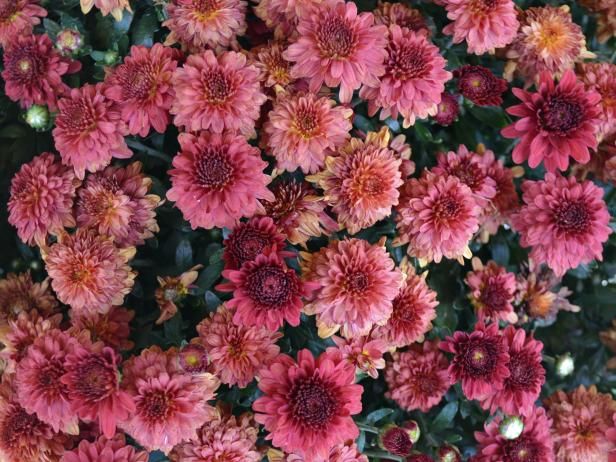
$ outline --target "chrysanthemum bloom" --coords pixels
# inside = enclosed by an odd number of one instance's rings
[[[438,175],[427,171],[420,179],[411,179],[405,184],[397,210],[396,218],[398,235],[395,241],[397,245],[409,244],[407,253],[423,260],[440,262],[443,257],[460,260],[464,257],[470,258],[471,253],[468,244],[473,235],[478,229],[481,210],[471,189],[454,176]]]
[[[218,410],[216,417],[197,431],[197,438],[177,446],[169,456],[172,462],[261,462],[262,454],[258,451],[256,446],[258,430],[250,414],[244,414],[238,417],[232,415],[228,415],[222,411]]]
[[[460,108],[457,98],[452,94],[444,91],[441,95],[441,100],[437,107],[437,111],[433,118],[438,124],[445,127],[450,125],[457,119]]]
[[[116,102],[119,106],[123,120],[128,124],[128,133],[144,137],[147,136],[151,128],[160,133],[164,132],[170,122],[169,110],[173,102],[174,94],[171,82],[173,74],[177,66],[175,50],[164,46],[156,42],[150,49],[144,46],[133,46],[122,64],[113,69],[105,80],[105,86],[104,93],[106,97]]]
[[[596,33],[599,43],[604,43],[616,35],[616,4],[611,0],[582,0],[578,2],[590,11],[596,14],[597,24],[597,33]]]
[[[520,235],[520,244],[524,247],[532,247],[530,256],[537,264],[546,263],[559,276],[583,263],[588,263],[594,259],[602,260],[602,244],[606,242],[611,231],[609,225],[610,217],[605,203],[602,198],[604,191],[589,180],[579,183],[574,177],[567,178],[548,173],[543,181],[525,181],[522,186],[524,204],[521,209],[512,216],[512,226]]]
[[[73,235],[64,234],[60,236],[58,241],[49,248],[45,257],[46,268],[51,280],[51,285],[60,301],[72,307],[76,312],[87,311],[107,312],[111,306],[121,305],[125,297],[132,288],[136,274],[131,269],[128,263],[136,251],[134,247],[119,249],[115,247],[111,239],[97,235],[94,231],[80,229]]]
[[[117,22],[122,20],[124,10],[127,10],[130,14],[132,11],[128,0],[80,0],[81,9],[84,14],[88,14],[92,9],[94,7],[98,8],[103,16],[112,15]]]
[[[300,454],[308,462],[326,459],[333,447],[348,440],[354,440],[360,434],[351,416],[361,412],[361,396],[363,388],[355,383],[355,368],[338,354],[327,352],[321,354],[316,360],[308,349],[298,351],[297,362],[287,355],[281,355],[269,367],[262,372],[259,387],[264,394],[253,403],[253,408],[257,413],[255,417],[256,421],[262,424],[269,433],[265,439],[272,440],[273,445],[287,452]]]
[[[210,130],[216,134],[224,131],[239,132],[247,137],[255,135],[254,126],[260,114],[259,107],[267,100],[259,85],[259,68],[248,63],[245,55],[235,52],[225,52],[217,57],[210,49],[202,53],[188,56],[186,63],[175,71],[172,82],[175,90],[175,98],[170,113],[175,115],[174,124],[192,131]]]
[[[279,84],[282,88],[286,87],[294,81],[290,74],[291,68],[291,63],[282,57],[286,47],[283,43],[274,41],[253,50],[254,56],[254,63],[261,72],[261,78],[265,87],[274,87]]]
[[[198,343],[199,339],[193,339],[189,344],[183,346],[178,353],[178,362],[181,370],[190,374],[203,374],[208,372],[210,360],[206,349],[202,344]]]
[[[233,320],[237,325],[265,327],[270,330],[274,331],[281,327],[286,320],[291,326],[298,326],[300,319],[300,313],[303,306],[302,297],[306,297],[316,288],[318,284],[301,281],[295,271],[287,266],[279,254],[273,249],[269,249],[256,257],[254,261],[247,262],[238,270],[224,270],[222,274],[228,281],[217,286],[217,290],[225,292],[233,292],[233,298],[227,303],[228,307],[235,310]]]
[[[175,202],[193,229],[200,227],[208,229],[216,227],[234,227],[242,217],[250,217],[263,207],[258,200],[274,200],[274,196],[266,187],[272,178],[262,172],[267,165],[261,158],[259,149],[250,146],[242,136],[228,133],[217,134],[204,131],[197,136],[186,133],[180,134],[179,139],[181,150],[173,160],[173,169],[169,171],[172,187],[167,193],[167,198]]]
[[[67,387],[59,380],[65,372],[64,364],[66,357],[77,345],[77,341],[68,334],[57,329],[53,329],[36,339],[27,349],[24,358],[17,364],[15,383],[18,400],[27,412],[34,414],[43,422],[49,425],[57,432],[63,432],[75,435],[79,433],[77,416],[72,412]]]
[[[503,103],[502,95],[508,88],[507,82],[503,79],[496,76],[487,68],[482,66],[469,65],[465,65],[453,71],[453,76],[458,79],[457,86],[459,92],[468,100],[479,106],[499,106]]]
[[[126,444],[124,435],[119,434],[110,440],[104,436],[100,436],[97,440],[91,442],[87,440],[81,440],[78,446],[74,449],[64,453],[60,462],[148,462],[148,452],[136,450],[133,446]]]
[[[114,102],[106,98],[103,94],[103,84],[94,85],[86,84],[78,89],[72,89],[67,97],[63,98],[58,102],[59,112],[56,118],[53,133],[56,148],[61,155],[63,163],[73,167],[79,179],[84,179],[85,171],[94,172],[104,169],[110,163],[113,157],[124,159],[132,157],[132,152],[128,148],[124,139],[126,128],[121,118],[121,114]]]
[[[318,259],[312,279],[322,287],[314,293],[316,297],[309,309],[310,314],[317,314],[317,323],[333,328],[340,326],[343,337],[350,338],[368,334],[374,325],[383,325],[391,315],[393,308],[393,301],[399,290],[402,280],[401,274],[385,249],[384,240],[372,245],[367,241],[359,239],[348,239],[341,241],[332,241],[324,252],[324,258]]]
[[[501,48],[511,43],[515,38],[519,25],[515,8],[515,3],[511,0],[442,0],[447,12],[447,16],[452,22],[443,29],[443,34],[453,35],[453,43],[460,43],[466,39],[468,52],[480,55],[487,52],[493,53],[496,48]]]
[[[454,355],[449,370],[449,375],[452,381],[460,382],[465,396],[469,399],[484,399],[488,395],[503,388],[504,380],[511,375],[507,365],[510,358],[508,349],[497,323],[493,323],[487,326],[480,322],[475,325],[474,331],[469,334],[462,331],[456,331],[453,336],[448,337],[438,345],[441,349]]]
[[[510,440],[501,435],[499,431],[499,426],[502,420],[500,416],[492,420],[489,424],[485,424],[483,432],[475,432],[475,438],[478,443],[477,454],[473,462],[515,462],[519,461],[532,462],[554,462],[553,442],[550,432],[551,420],[547,417],[544,408],[537,407],[527,416],[523,418],[524,430],[518,438]]]
[[[512,79],[515,72],[529,83],[535,81],[540,74],[545,71],[559,78],[564,72],[573,68],[575,62],[595,56],[586,50],[585,38],[581,27],[573,22],[568,4],[559,7],[547,5],[543,7],[534,7],[528,8],[521,13],[521,24],[516,37],[505,54],[510,61],[505,68],[505,75],[508,80]]]
[[[396,119],[400,113],[403,117],[403,126],[407,128],[415,123],[416,118],[425,118],[436,114],[441,95],[445,89],[444,84],[451,79],[451,73],[445,70],[446,61],[439,53],[439,49],[431,43],[424,33],[413,31],[393,24],[389,29],[385,62],[385,73],[376,82],[366,82],[360,92],[360,97],[368,101],[369,115],[374,115],[380,108],[380,120],[390,117]]]
[[[282,180],[274,183],[270,188],[275,198],[271,201],[263,201],[264,213],[273,219],[276,224],[286,235],[289,242],[294,245],[298,244],[305,247],[307,241],[312,237],[318,237],[322,235],[328,235],[339,228],[338,224],[325,211],[326,206],[325,199],[321,196],[306,182],[300,182],[293,180]]]
[[[205,348],[212,365],[214,373],[220,378],[222,383],[232,386],[237,385],[241,388],[246,387],[258,374],[259,370],[269,365],[280,352],[280,348],[275,344],[281,338],[282,334],[260,326],[238,326],[233,323],[233,314],[222,304],[216,312],[210,314],[210,318],[205,318],[197,327],[201,342]]]
[[[138,392],[137,383],[140,380],[146,381],[158,377],[164,373],[172,376],[183,373],[178,357],[178,350],[174,348],[164,351],[157,344],[145,349],[137,356],[132,356],[122,364],[122,387],[134,395]],[[208,396],[208,400],[212,398]]]
[[[376,24],[384,25],[388,27],[394,24],[400,26],[400,28],[407,28],[412,31],[425,33],[426,35],[430,35],[430,30],[423,15],[418,9],[412,8],[402,3],[392,3],[379,0],[376,8],[373,12]]]
[[[385,379],[388,386],[388,390],[385,395],[389,399],[394,400],[403,410],[410,411],[418,409],[422,412],[427,412],[433,407],[439,404],[451,385],[448,372],[449,363],[445,355],[439,351],[437,341],[426,341],[421,344],[412,345],[409,350],[402,352],[396,352],[392,354],[392,361],[388,362],[385,372]]]
[[[610,394],[598,393],[594,384],[587,389],[582,385],[569,393],[559,390],[545,400],[544,404],[548,414],[553,420],[551,428],[554,441],[554,453],[558,461],[566,462],[607,461],[607,453],[616,446],[614,442],[609,440],[605,432],[614,425],[613,418],[616,411],[616,402]]]
[[[155,292],[155,299],[160,310],[160,315],[155,324],[161,324],[175,316],[178,310],[177,303],[189,294],[191,289],[195,287],[194,284],[198,277],[198,272],[203,266],[199,264],[182,273],[180,276],[169,276],[157,277],[157,281],[159,285]]]
[[[60,30],[55,37],[55,48],[64,56],[71,56],[78,53],[82,48],[84,44],[84,37],[80,31],[69,26]]]
[[[34,309],[40,314],[46,317],[57,311],[59,304],[49,287],[49,280],[47,279],[39,283],[33,281],[30,272],[18,273],[8,273],[5,278],[0,279],[0,321],[4,321],[14,319],[22,312],[29,312]]]
[[[333,351],[337,350],[342,355],[343,359],[354,365],[357,371],[364,373],[375,379],[378,378],[378,370],[385,368],[385,361],[382,356],[388,349],[389,345],[384,341],[380,339],[373,339],[369,337],[355,337],[351,339],[346,339],[333,335],[332,339],[336,346],[327,349]]]
[[[545,381],[545,370],[541,364],[543,343],[534,339],[532,335],[527,335],[523,329],[517,329],[510,325],[502,333],[509,352],[509,361],[506,365],[511,374],[505,379],[503,388],[487,398],[481,404],[484,409],[489,409],[493,415],[499,407],[507,415],[519,415],[528,416],[534,413],[534,407]]]
[[[577,81],[573,71],[566,71],[557,86],[555,85],[552,76],[547,73],[541,74],[537,93],[532,93],[514,87],[513,92],[523,103],[506,109],[509,114],[521,117],[516,122],[504,128],[500,133],[507,138],[522,138],[512,152],[513,161],[520,164],[527,160],[531,168],[536,168],[543,160],[546,171],[567,170],[570,157],[583,164],[588,162],[590,158],[589,148],[595,149],[597,145],[596,131],[600,122],[601,96],[593,90],[586,91],[582,82]]]
[[[34,26],[40,24],[40,17],[47,17],[47,11],[39,5],[40,0],[3,0],[0,6],[0,46],[4,47],[12,40],[21,35],[27,35],[31,33]]]
[[[348,442],[337,445],[330,450],[329,457],[325,459],[325,462],[369,462],[367,456],[360,453],[355,443],[351,441],[346,441]],[[300,455],[296,454],[288,454],[276,449],[270,448],[267,452],[267,458],[269,462],[305,462],[306,459]]]
[[[73,351],[69,352],[64,363],[65,373],[60,379],[61,383],[66,386],[69,399],[74,413],[81,419],[87,421],[98,421],[102,433],[108,438],[112,438],[116,431],[116,425],[127,419],[135,410],[135,404],[131,396],[119,388],[120,376],[118,368],[121,358],[112,348],[105,346],[101,341],[91,345],[77,345]]]
[[[106,345],[118,351],[124,351],[131,350],[135,344],[129,339],[130,335],[130,324],[136,313],[123,307],[112,306],[107,313],[90,312],[72,313],[71,322],[72,327],[76,332],[80,332],[84,330],[88,331],[92,341],[101,341]]]
[[[340,106],[336,107],[333,100],[310,93],[298,93],[294,95],[281,95],[277,100],[263,128],[267,136],[267,146],[271,154],[276,158],[278,168],[292,172],[299,168],[305,173],[314,173],[323,167],[325,158],[328,154],[343,145],[350,137],[349,132],[352,127],[350,120],[353,114],[352,109]]]
[[[365,12],[358,14],[356,3],[337,0],[326,0],[301,18],[297,27],[299,37],[296,42],[290,45],[283,55],[286,59],[295,63],[290,74],[296,78],[308,78],[310,91],[316,93],[323,84],[331,88],[340,86],[339,99],[343,104],[351,101],[353,92],[363,84],[379,85],[377,78],[384,73],[383,61],[386,56],[386,27],[381,25],[375,26],[373,14]]]
[[[375,329],[374,336],[385,340],[389,346],[400,348],[423,340],[424,336],[432,327],[432,322],[436,317],[435,307],[439,304],[436,298],[436,292],[430,289],[425,280],[427,273],[417,275],[412,266],[405,260],[401,266],[401,270],[406,274],[401,287],[393,302],[393,311],[386,324]]]
[[[503,321],[514,323],[517,321],[517,316],[514,312],[513,303],[516,289],[516,281],[515,274],[506,271],[506,269],[493,261],[488,262],[485,267],[478,258],[472,258],[473,271],[467,273],[465,281],[470,290],[468,296],[474,308],[478,320],[484,322],[489,320],[494,321]]]
[[[587,89],[593,90],[601,95],[601,103],[602,113],[598,136],[600,140],[607,139],[616,133],[616,65],[611,63],[584,63],[579,66],[577,73]],[[616,143],[612,143],[615,147]]]

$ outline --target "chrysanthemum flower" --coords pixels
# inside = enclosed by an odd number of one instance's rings
[[[112,166],[107,167],[104,171],[89,175],[82,187],[78,191],[78,198],[76,206],[77,223],[79,227],[96,229],[100,235],[108,236],[114,238],[114,243],[121,247],[140,245],[147,239],[152,237],[159,230],[154,209],[160,204],[160,197],[148,193],[152,183],[151,179],[141,173],[142,166],[141,162],[135,162],[124,168]]]
[[[518,415],[529,416],[535,412],[535,405],[545,381],[545,369],[541,366],[543,343],[534,339],[532,335],[527,335],[523,329],[517,329],[510,325],[502,333],[509,352],[509,361],[506,365],[511,374],[505,379],[503,388],[487,398],[481,404],[484,409],[489,409],[493,415],[499,407],[506,415]]]
[[[103,16],[112,15],[117,22],[122,20],[124,10],[126,10],[130,13],[132,13],[129,0],[80,0],[81,9],[84,14],[88,14],[92,9],[94,7],[98,8]]]
[[[413,31],[393,24],[389,29],[385,62],[385,73],[376,82],[365,82],[360,92],[360,97],[368,101],[369,115],[374,115],[380,108],[380,120],[390,117],[396,119],[400,113],[403,117],[403,126],[407,128],[415,123],[415,118],[424,118],[436,114],[441,94],[445,90],[444,83],[451,79],[451,73],[445,70],[446,61],[439,53],[439,49],[431,43],[424,33]]]
[[[318,285],[314,283],[307,283],[300,280],[295,271],[287,266],[279,254],[273,249],[269,249],[256,257],[254,261],[247,262],[238,270],[224,270],[222,274],[228,281],[217,286],[217,290],[225,292],[233,292],[233,299],[226,303],[228,307],[235,310],[233,320],[237,325],[265,327],[274,332],[286,322],[295,327],[299,324],[301,310],[303,306],[302,297],[307,297]]]
[[[439,304],[436,298],[437,293],[430,289],[425,280],[427,273],[420,275],[416,274],[412,266],[405,261],[401,267],[405,275],[401,288],[393,301],[393,311],[386,324],[375,329],[374,336],[378,338],[383,338],[390,346],[398,348],[407,346],[413,343],[423,341],[424,336],[432,327],[432,322],[436,317],[435,307]]]
[[[469,65],[465,65],[453,71],[453,76],[458,79],[457,86],[459,92],[470,101],[479,106],[499,106],[503,103],[502,95],[508,88],[507,82],[503,79],[496,76],[487,68],[482,66]]]
[[[347,239],[342,241],[332,241],[316,264],[311,280],[316,282],[322,287],[314,293],[316,297],[309,310],[311,314],[317,314],[317,323],[331,327],[340,326],[342,335],[347,338],[368,334],[374,325],[383,325],[393,312],[393,301],[399,290],[402,279],[400,271],[394,267],[394,263],[385,249],[383,241],[373,245],[362,239]]]
[[[40,17],[47,17],[47,11],[39,4],[41,0],[4,0],[0,8],[0,46],[4,47],[12,40],[19,36],[31,34],[33,27],[41,23]]]
[[[72,313],[71,322],[72,328],[77,332],[88,331],[92,341],[101,341],[106,345],[117,351],[131,350],[135,344],[129,339],[130,335],[130,324],[136,313],[123,307],[112,306],[107,313],[90,312]]]
[[[169,45],[179,42],[184,46],[192,50],[197,50],[208,48],[221,51],[231,47],[235,49],[240,48],[236,38],[246,33],[246,18],[247,2],[240,0],[173,0],[167,6],[167,13],[168,19],[162,24],[171,31],[164,44]]]
[[[510,81],[514,73],[518,74],[528,82],[536,81],[538,76],[545,71],[559,78],[564,72],[573,68],[575,62],[595,56],[586,50],[586,44],[584,35],[580,26],[572,21],[569,5],[555,6],[547,5],[543,7],[531,7],[524,10],[521,15],[521,25],[515,39],[505,54],[510,60],[505,69],[505,75]]]
[[[392,361],[388,362],[385,372],[385,378],[389,390],[385,393],[386,397],[395,401],[403,410],[410,411],[418,409],[422,412],[427,412],[439,403],[451,385],[448,373],[449,362],[445,356],[439,351],[437,342],[427,341],[411,346],[409,350],[402,352],[396,352],[392,354]]]
[[[173,169],[169,172],[173,186],[167,193],[167,198],[175,202],[193,229],[200,227],[208,229],[215,227],[234,227],[242,217],[250,217],[262,207],[259,200],[274,200],[274,196],[266,187],[271,180],[263,171],[267,164],[261,160],[259,149],[250,146],[242,136],[228,133],[220,134],[201,132],[198,136],[186,133],[179,135],[181,150],[173,160]]]
[[[611,0],[580,0],[579,3],[592,12],[596,14],[597,22],[597,33],[596,33],[599,43],[604,43],[616,35],[616,4]]]
[[[323,167],[325,158],[328,154],[343,145],[350,136],[349,132],[352,127],[350,120],[353,114],[352,109],[340,106],[336,107],[333,100],[310,93],[299,93],[294,95],[281,95],[277,100],[263,128],[267,137],[267,146],[270,152],[276,159],[278,168],[292,172],[299,168],[305,173],[314,173]]]
[[[445,6],[448,18],[453,21],[443,29],[443,33],[453,36],[453,43],[460,43],[466,39],[468,52],[480,55],[488,52],[493,53],[496,48],[501,48],[512,42],[516,35],[519,25],[515,8],[515,3],[511,0],[444,0],[440,3]]]
[[[323,84],[331,88],[340,86],[339,99],[343,104],[351,101],[353,92],[363,84],[378,85],[377,77],[384,72],[383,61],[386,56],[385,48],[386,42],[386,28],[381,25],[375,26],[373,14],[365,12],[358,14],[356,3],[337,0],[327,0],[301,18],[297,27],[299,37],[296,42],[290,45],[283,55],[286,59],[295,63],[290,74],[296,78],[308,78],[310,91],[316,93]]]
[[[449,370],[449,375],[452,381],[460,382],[465,396],[469,399],[484,399],[488,395],[503,388],[504,380],[511,375],[507,365],[510,357],[503,337],[496,322],[486,326],[479,321],[471,334],[459,330],[438,345],[441,349],[454,355]]]
[[[588,263],[594,259],[602,260],[602,244],[606,242],[611,231],[609,225],[610,217],[605,203],[602,198],[603,190],[590,181],[579,183],[574,177],[566,178],[547,173],[543,181],[525,181],[522,186],[524,206],[512,216],[512,226],[520,235],[520,244],[524,247],[532,247],[530,256],[537,264],[546,263],[559,276],[583,263]]]
[[[178,362],[181,370],[187,373],[195,375],[198,374],[204,374],[208,372],[210,360],[206,349],[202,344],[198,343],[199,339],[195,338],[189,343],[183,346],[178,352]]]
[[[395,24],[402,28],[407,28],[412,31],[425,33],[426,35],[430,35],[430,30],[423,15],[418,9],[412,8],[403,3],[392,3],[379,0],[376,7],[373,12],[376,24],[384,25],[388,27]]]
[[[164,46],[156,42],[150,49],[144,46],[133,46],[130,51],[130,55],[125,58],[124,63],[114,68],[106,78],[104,93],[106,97],[116,102],[120,107],[122,118],[127,124],[129,133],[143,137],[147,136],[151,128],[160,133],[164,133],[170,121],[169,111],[173,102],[174,94],[171,82],[173,74],[177,66],[175,50]]]
[[[286,87],[294,81],[290,74],[292,64],[283,57],[283,53],[287,47],[281,42],[274,41],[253,50],[254,56],[254,63],[261,72],[261,78],[265,87],[274,87],[279,84],[282,88]]]
[[[603,63],[586,63],[579,65],[577,73],[587,89],[595,91],[601,95],[601,103],[602,113],[598,136],[600,140],[608,139],[616,133],[616,64],[601,62]],[[616,146],[616,142],[612,142],[612,146]]]
[[[180,276],[171,276],[157,277],[158,287],[155,292],[155,299],[160,310],[160,315],[155,324],[161,324],[175,316],[178,310],[176,303],[180,301],[190,293],[190,289],[195,288],[194,283],[198,277],[198,271],[204,267],[199,264],[182,273]]]
[[[103,84],[93,85],[87,84],[78,89],[72,89],[69,94],[58,102],[59,112],[56,118],[53,133],[56,148],[61,155],[63,163],[73,167],[79,180],[85,177],[85,171],[94,172],[101,170],[108,165],[113,157],[124,159],[132,157],[132,152],[128,148],[124,139],[126,132],[126,127],[117,106],[103,95]]]
[[[47,271],[52,281],[51,285],[60,301],[71,306],[76,312],[85,311],[97,311],[103,313],[107,312],[112,305],[121,305],[125,297],[130,291],[134,283],[135,274],[127,264],[135,252],[135,248],[117,249],[109,238],[97,235],[94,231],[80,229],[73,235],[65,234],[59,237],[59,241],[50,247],[45,257]]]
[[[332,339],[336,346],[328,348],[329,351],[336,351],[342,355],[343,359],[354,365],[357,371],[367,374],[374,379],[378,378],[378,370],[385,368],[385,361],[382,356],[388,349],[389,345],[383,339],[374,339],[369,337],[355,337],[351,339],[346,339],[333,335]]]
[[[232,386],[237,384],[241,388],[246,387],[258,374],[260,369],[268,366],[281,351],[275,342],[282,337],[282,334],[260,326],[238,326],[233,323],[233,314],[222,304],[216,312],[210,314],[210,318],[205,318],[197,327],[201,343],[205,348],[212,365],[214,373],[220,378],[222,383]]]
[[[8,273],[5,278],[0,279],[0,321],[15,319],[20,313],[35,310],[43,316],[48,317],[57,311],[59,304],[49,287],[49,280],[47,279],[39,283],[33,281],[30,271],[28,271],[20,274],[12,273]]]
[[[322,353],[316,360],[308,349],[298,351],[297,362],[287,355],[281,355],[266,370],[262,371],[259,387],[264,394],[253,403],[253,408],[257,413],[255,417],[256,421],[262,424],[269,433],[266,439],[272,440],[273,445],[291,453],[296,453],[305,458],[307,462],[326,459],[333,447],[348,440],[354,440],[360,433],[351,416],[361,412],[361,396],[363,388],[355,383],[355,368],[339,355],[329,352]]]
[[[551,420],[547,417],[544,408],[537,407],[527,416],[523,418],[524,430],[518,438],[510,440],[500,434],[499,427],[503,417],[496,417],[489,424],[485,424],[483,432],[475,432],[475,438],[478,443],[477,454],[472,462],[511,462],[515,461],[540,462],[554,462],[553,442],[550,432]]]
[[[441,100],[437,107],[437,111],[433,118],[438,124],[445,127],[450,125],[457,119],[460,108],[458,100],[455,96],[447,92],[443,92],[441,95]]]
[[[463,256],[470,258],[469,241],[478,229],[481,209],[477,204],[471,189],[454,176],[442,175],[426,172],[420,179],[411,179],[405,184],[396,217],[398,235],[395,243],[399,245],[409,243],[407,254],[428,261],[440,262],[443,257],[461,260]]]
[[[594,385],[587,388],[582,385],[568,394],[561,390],[557,391],[544,402],[548,414],[553,420],[551,428],[554,441],[554,453],[557,461],[570,462],[607,461],[607,453],[616,446],[614,442],[609,440],[605,432],[614,425],[613,417],[616,412],[616,401],[608,394],[598,393]]]
[[[536,168],[543,160],[546,171],[567,170],[570,157],[583,164],[588,162],[590,158],[589,148],[595,149],[597,145],[596,133],[600,119],[601,109],[600,105],[601,97],[596,91],[585,91],[583,82],[578,82],[573,71],[566,71],[557,86],[555,85],[552,76],[547,73],[541,75],[537,93],[533,93],[517,88],[511,90],[523,103],[507,108],[507,112],[522,118],[500,131],[507,138],[522,138],[512,152],[514,162],[521,163],[527,160],[531,168]]]
[[[259,68],[248,63],[245,55],[235,52],[225,52],[217,57],[210,49],[202,53],[190,55],[184,65],[176,70],[172,80],[175,92],[175,99],[170,111],[175,115],[174,124],[192,131],[210,130],[216,134],[224,131],[239,132],[247,137],[255,135],[254,126],[260,114],[259,109],[266,99],[259,86]]]
[[[275,198],[271,201],[267,200],[262,202],[265,214],[273,219],[276,224],[286,235],[289,242],[294,245],[298,244],[305,247],[307,241],[312,237],[318,237],[322,235],[328,235],[339,228],[338,224],[325,211],[326,206],[325,199],[321,196],[306,182],[300,182],[293,180],[283,180],[274,182],[270,188]]]
[[[148,452],[136,450],[133,446],[126,444],[124,435],[119,434],[111,439],[101,436],[93,442],[86,440],[81,440],[79,444],[75,449],[66,451],[62,457],[61,462],[148,462]]]
[[[137,381],[146,381],[158,377],[162,374],[166,374],[173,376],[183,372],[178,356],[178,351],[174,348],[164,351],[157,344],[145,349],[137,356],[132,356],[123,363],[122,368],[122,387],[134,395],[138,392]],[[211,395],[206,398],[211,400]]]
[[[337,445],[330,450],[328,458],[324,459],[325,462],[369,462],[367,456],[360,453],[355,443],[351,441],[346,441],[348,442]],[[285,454],[284,452],[271,448],[267,452],[267,458],[269,462],[304,462],[307,460],[299,454]]]
[[[474,308],[478,320],[484,322],[488,320],[515,323],[517,318],[512,305],[516,289],[516,281],[515,274],[506,271],[506,269],[493,261],[488,262],[485,267],[478,258],[472,258],[473,271],[467,273],[465,281],[470,290],[469,298]]]

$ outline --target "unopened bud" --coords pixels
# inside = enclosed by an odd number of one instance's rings
[[[110,66],[115,65],[118,60],[119,56],[117,52],[112,50],[108,50],[104,55],[103,60],[104,64]]]
[[[80,32],[74,29],[64,29],[57,34],[56,39],[56,47],[62,55],[68,56],[72,55],[81,49],[83,42],[82,36]]]
[[[408,433],[410,438],[414,445],[419,439],[421,434],[421,432],[420,428],[416,421],[411,420],[406,422],[401,425]]]
[[[460,452],[457,447],[449,444],[440,447],[438,451],[437,457],[438,462],[461,462],[462,458]]]
[[[557,375],[560,377],[565,377],[569,375],[573,372],[575,367],[575,363],[573,357],[568,353],[557,357],[555,365]]]
[[[499,431],[502,436],[506,439],[511,440],[518,438],[522,433],[524,429],[524,424],[521,418],[517,416],[508,416],[503,419],[499,426]]]
[[[206,348],[199,344],[191,343],[184,346],[179,353],[179,363],[181,368],[186,372],[193,374],[198,374],[206,372],[209,364]]]
[[[25,112],[25,120],[28,125],[36,130],[44,130],[48,128],[50,120],[50,115],[48,110],[46,106],[37,105],[33,105]]]
[[[410,455],[413,447],[413,442],[411,438],[410,431],[394,424],[389,424],[382,428],[379,434],[379,446],[383,449],[394,455],[400,456],[404,457]]]

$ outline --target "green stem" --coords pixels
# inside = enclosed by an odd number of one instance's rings
[[[366,455],[370,458],[375,458],[388,460],[400,462],[404,462],[405,459],[401,457],[392,455],[389,453],[383,451],[371,450],[364,450],[362,455]]]
[[[361,423],[356,423],[357,427],[361,430],[367,432],[377,434],[379,433],[379,430],[375,427],[371,426]]]
[[[126,141],[127,145],[132,148],[140,151],[146,153],[146,154],[159,159],[167,163],[171,163],[172,159],[169,155],[165,154],[165,153],[150,147],[144,144],[139,141],[133,139],[127,138]]]

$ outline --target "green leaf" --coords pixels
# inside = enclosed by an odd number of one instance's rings
[[[177,266],[183,269],[190,267],[193,263],[193,253],[191,244],[188,239],[182,239],[179,243],[176,249],[175,256],[175,262]]]
[[[453,421],[458,411],[458,401],[453,401],[442,408],[438,415],[435,418],[429,428],[431,432],[432,431],[440,431],[449,428],[453,425]]]
[[[0,138],[16,139],[25,137],[28,133],[29,129],[24,125],[13,123],[15,124],[10,124],[0,128]]]
[[[384,409],[379,409],[372,412],[366,417],[366,423],[370,425],[371,425],[378,422],[388,416],[395,412],[393,411],[395,410],[388,408],[382,408]]]
[[[150,47],[154,44],[154,35],[159,29],[159,24],[156,12],[152,10],[148,10],[136,21],[131,31],[132,43],[134,45],[142,45]]]
[[[503,109],[499,107],[486,107],[471,105],[468,108],[469,111],[475,118],[489,126],[496,128],[501,128],[505,127],[508,123],[505,113]]]

